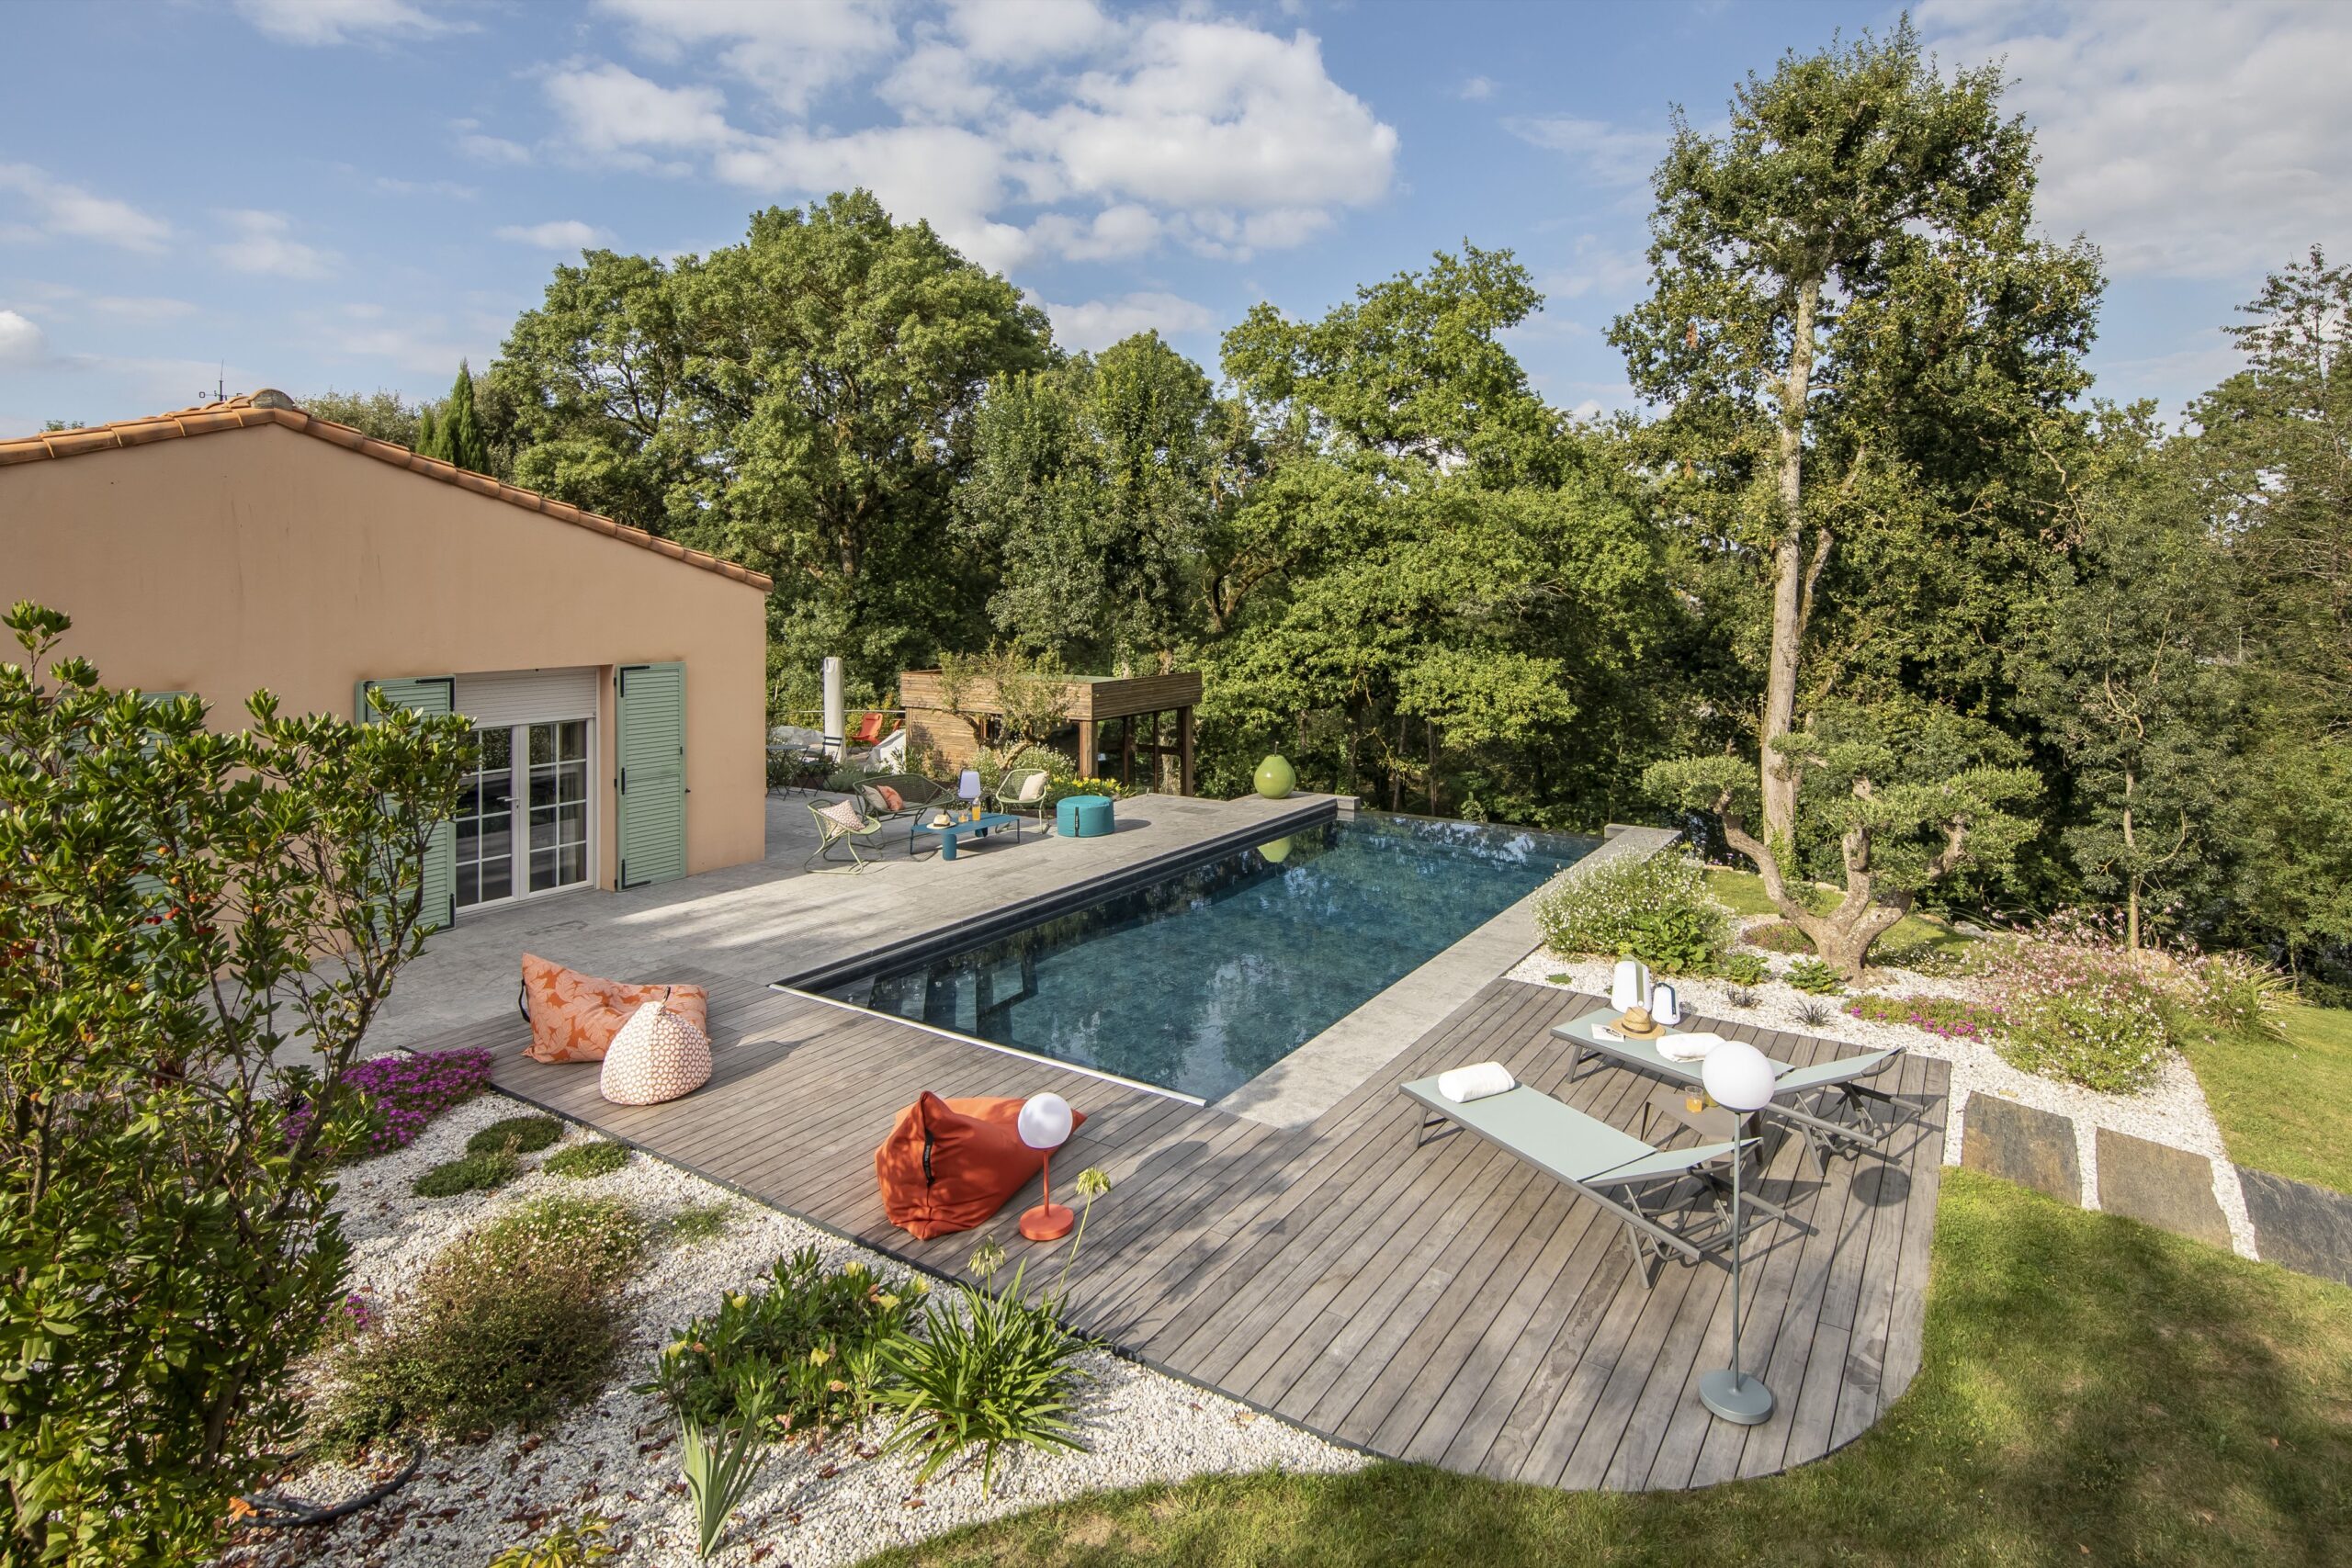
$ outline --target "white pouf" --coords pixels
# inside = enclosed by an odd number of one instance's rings
[[[612,1103],[636,1105],[661,1103],[684,1096],[707,1082],[712,1074],[712,1053],[707,1036],[690,1021],[665,1009],[660,1000],[645,1002],[616,1035],[603,1061],[600,1083],[602,1097]]]

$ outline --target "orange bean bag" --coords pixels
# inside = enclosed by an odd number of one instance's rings
[[[548,1063],[600,1062],[618,1032],[646,1001],[662,1001],[670,1011],[686,1019],[707,1035],[707,993],[698,986],[632,985],[588,976],[527,953],[522,957],[522,1006],[532,1025],[533,1041],[524,1054],[534,1060]]]
[[[974,1228],[984,1223],[1043,1168],[1044,1154],[1022,1143],[1015,1125],[1023,1100],[1013,1098],[943,1099],[926,1090],[916,1104],[899,1112],[891,1132],[876,1153],[876,1169],[888,1219],[922,1240]],[[1074,1127],[1084,1122],[1084,1113],[1074,1112]]]

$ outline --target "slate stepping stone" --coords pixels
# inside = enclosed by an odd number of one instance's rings
[[[2225,1248],[2232,1247],[2232,1235],[2212,1190],[2212,1164],[2206,1156],[2100,1127],[2096,1132],[2098,1200],[2102,1210],[2132,1218],[2160,1228]]]
[[[1974,1093],[1964,1106],[1962,1165],[2033,1189],[2066,1203],[2079,1205],[2081,1199],[2080,1169],[2075,1124],[2066,1117],[1986,1094]]]
[[[2239,1166],[2238,1173],[2256,1235],[2257,1255],[2263,1259],[2304,1273],[2352,1285],[2352,1196]]]

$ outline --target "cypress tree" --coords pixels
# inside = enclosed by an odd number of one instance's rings
[[[460,370],[444,406],[439,427],[443,451],[438,455],[460,468],[476,472],[487,472],[490,459],[487,439],[476,412],[474,386],[468,366],[461,361]]]
[[[417,431],[413,450],[420,456],[437,458],[446,457],[441,434],[432,405],[420,405],[417,419]]]

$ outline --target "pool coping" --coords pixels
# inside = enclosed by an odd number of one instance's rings
[[[1673,829],[1622,826],[1605,830],[1603,841],[1589,853],[1359,1006],[1268,1069],[1209,1104],[1209,1109],[1280,1128],[1310,1125],[1486,985],[1508,973],[1542,944],[1534,906],[1556,884],[1613,861],[1657,853],[1682,836]]]

